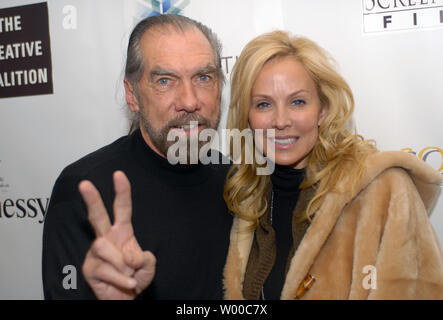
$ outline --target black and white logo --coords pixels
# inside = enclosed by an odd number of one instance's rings
[[[53,93],[52,69],[47,2],[29,5],[0,9],[0,98],[47,94]]]

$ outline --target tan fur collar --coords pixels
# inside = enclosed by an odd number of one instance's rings
[[[403,168],[408,172],[415,184],[429,214],[436,200],[437,200],[440,189],[439,185],[443,183],[443,176],[430,166],[412,154],[400,151],[384,151],[368,156],[365,166],[366,167],[360,182],[358,189],[359,191],[364,189],[378,176],[387,169],[395,167]],[[343,183],[347,183],[345,180]]]
[[[317,212],[303,239],[293,257],[287,276],[291,281],[284,284],[281,299],[294,299],[299,284],[303,281],[321,248],[331,232],[345,205],[352,200],[350,194],[328,193],[321,207]],[[440,185],[443,181],[443,176],[428,165],[411,154],[399,151],[378,152],[367,158],[364,172],[357,190],[363,190],[378,176],[387,169],[394,167],[400,167],[408,171],[416,186],[428,212],[430,212],[440,192]],[[246,267],[253,239],[254,232],[238,232],[250,223],[236,218],[231,233],[231,242],[224,272],[225,290],[225,298],[230,299],[243,299],[242,286]],[[349,181],[342,181],[342,183],[349,183]]]

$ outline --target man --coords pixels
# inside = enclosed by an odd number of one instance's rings
[[[232,220],[223,201],[223,185],[228,166],[216,165],[171,165],[166,158],[167,150],[174,142],[167,139],[169,133],[188,136],[207,128],[217,129],[220,115],[220,103],[223,80],[220,63],[220,46],[215,36],[207,27],[186,17],[173,15],[162,15],[144,19],[134,28],[129,41],[124,84],[128,106],[135,115],[139,127],[130,134],[68,166],[56,181],[45,221],[43,239],[43,280],[45,299],[85,299],[89,298],[110,299],[222,299],[222,273],[229,242],[229,232]]]

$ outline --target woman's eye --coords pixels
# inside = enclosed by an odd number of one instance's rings
[[[259,108],[266,108],[270,106],[270,104],[266,102],[260,102],[262,103],[258,103],[257,106]]]
[[[301,99],[297,99],[293,101],[292,104],[297,105],[302,105],[307,103],[303,100]]]

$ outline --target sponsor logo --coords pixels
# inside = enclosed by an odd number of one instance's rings
[[[5,192],[9,188],[9,184],[7,184],[3,176],[0,175],[0,190]],[[0,159],[0,163],[1,165],[1,161]]]
[[[227,75],[230,74],[234,65],[238,59],[238,56],[224,56],[220,58],[222,69]]]
[[[0,98],[48,94],[53,93],[51,53],[50,45],[48,11],[47,3],[43,2],[30,5],[0,9]]]
[[[144,15],[147,17],[162,14],[180,14],[186,6],[188,6],[191,0],[149,0],[151,1],[143,0],[136,0],[143,7]]]
[[[368,33],[387,32],[399,30],[410,30],[428,28],[443,27],[443,0],[362,0],[363,20],[363,32]]]
[[[3,176],[0,176],[0,189],[2,192],[2,197],[0,197],[0,222],[6,219],[16,219],[14,218],[23,219],[28,218],[32,219],[36,219],[39,223],[43,223],[47,210],[49,202],[49,198],[45,197],[32,197],[20,196],[16,197],[8,196],[7,193],[10,188],[10,184],[6,183],[6,182]]]
[[[418,152],[413,149],[408,147],[401,149],[401,151],[404,151],[415,155],[420,159],[426,162],[441,173],[443,174],[443,149],[435,146],[430,146],[424,148]]]
[[[13,218],[24,219],[24,218],[37,219],[38,223],[43,223],[47,210],[49,202],[49,198],[24,198],[10,199],[12,198],[0,199],[0,222],[4,219],[9,219]]]

